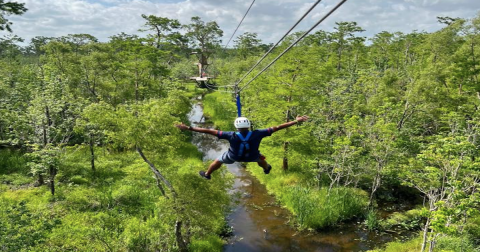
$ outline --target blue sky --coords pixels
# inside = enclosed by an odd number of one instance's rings
[[[177,19],[184,24],[189,23],[192,16],[199,16],[205,21],[216,21],[224,32],[223,42],[226,43],[251,2],[250,0],[14,0],[18,2],[24,2],[29,10],[22,16],[10,16],[13,26],[14,33],[28,41],[35,36],[48,36],[55,37],[78,33],[87,33],[96,37],[101,41],[107,41],[110,36],[124,32],[130,34],[139,34],[138,30],[145,23],[140,14],[153,15]],[[381,31],[400,32],[408,33],[414,30],[431,32],[439,29],[443,26],[437,22],[436,16],[444,16],[470,18],[477,16],[480,9],[480,0],[348,0],[341,8],[316,29],[331,31],[337,21],[356,21],[360,27],[366,30],[363,35],[369,37]],[[276,42],[315,1],[311,0],[257,0],[236,35],[246,32],[256,32],[264,43]],[[306,30],[319,20],[327,11],[339,2],[339,0],[323,0],[309,16],[304,20],[297,30]],[[0,32],[0,36],[8,33]]]

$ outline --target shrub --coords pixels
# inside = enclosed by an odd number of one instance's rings
[[[389,216],[386,220],[382,220],[380,223],[380,227],[384,230],[389,229],[395,227],[401,227],[405,229],[412,230],[420,228],[420,227],[422,223],[421,210],[419,209],[413,209],[403,213],[397,212],[396,212]]]
[[[469,220],[465,228],[466,232],[472,237],[472,242],[478,246],[480,246],[480,214]]]
[[[27,174],[29,170],[26,164],[27,162],[26,158],[23,155],[20,151],[13,150],[7,149],[0,149],[0,174],[9,174],[14,172],[17,173]]]
[[[144,201],[142,191],[138,186],[127,185],[123,185],[116,189],[112,193],[113,200],[114,200],[116,205],[121,207],[128,212],[133,214],[142,208]]]
[[[448,236],[442,236],[438,238],[435,248],[437,251],[448,252],[462,251],[463,252],[478,252],[474,245],[467,235],[465,235],[460,237]]]
[[[378,228],[380,223],[377,216],[377,212],[373,210],[370,210],[367,214],[365,218],[365,226],[366,226],[369,231],[370,229],[370,231]]]
[[[136,218],[130,218],[125,224],[125,230],[122,235],[124,243],[129,251],[161,251],[165,248],[170,248],[174,247],[175,241],[173,234],[173,230],[169,227],[162,224],[160,220],[156,219],[148,219],[146,222]]]
[[[0,183],[16,186],[19,186],[27,184],[32,183],[34,179],[28,176],[29,170],[28,166],[26,165],[27,161],[26,159],[20,151],[5,149],[0,149]]]
[[[87,184],[90,182],[85,178],[80,175],[76,175],[70,178],[70,182],[72,182],[74,184],[80,185]]]
[[[67,189],[62,193],[66,200],[63,203],[67,208],[72,209],[84,211],[92,211],[96,210],[100,207],[100,203],[97,197],[98,192],[91,188],[85,187],[80,187],[76,186],[70,189]]]

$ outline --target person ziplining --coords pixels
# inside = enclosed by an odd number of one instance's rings
[[[188,126],[182,123],[174,125],[182,131],[187,130],[213,135],[221,139],[225,139],[229,141],[230,145],[229,149],[211,163],[207,171],[200,171],[199,175],[206,179],[211,179],[211,174],[215,171],[220,168],[222,164],[231,164],[235,162],[257,162],[258,165],[263,168],[265,174],[269,174],[272,168],[272,166],[265,161],[265,157],[259,152],[259,148],[262,138],[270,136],[276,131],[287,128],[296,124],[299,122],[303,122],[309,119],[309,117],[305,115],[303,116],[298,116],[295,121],[284,123],[278,126],[265,129],[250,131],[251,123],[246,117],[239,117],[234,121],[234,125],[237,130],[236,132],[230,131],[224,131]]]
[[[265,157],[258,150],[261,140],[265,137],[271,136],[275,131],[289,127],[299,122],[303,122],[309,119],[306,115],[297,117],[295,121],[285,123],[278,126],[260,130],[250,131],[250,121],[246,118],[241,116],[241,110],[240,93],[251,83],[271,66],[280,58],[292,48],[328,17],[348,0],[342,0],[322,18],[307,31],[300,36],[282,52],[260,71],[242,87],[239,85],[282,40],[310,13],[321,0],[318,0],[275,45],[271,47],[261,59],[238,81],[234,84],[234,91],[237,103],[238,116],[234,123],[238,132],[222,132],[224,131],[187,126],[184,123],[175,125],[178,128],[182,130],[189,130],[202,133],[210,134],[216,136],[220,139],[225,139],[229,141],[230,145],[229,150],[213,161],[207,171],[199,171],[200,175],[206,179],[210,179],[213,172],[221,167],[222,163],[231,164],[235,162],[257,162],[264,170],[264,174],[269,174],[272,167],[265,161]],[[244,18],[255,1],[253,0]],[[200,71],[200,77],[202,77],[202,71]],[[243,22],[243,18],[239,25]],[[206,85],[207,89],[210,86]]]

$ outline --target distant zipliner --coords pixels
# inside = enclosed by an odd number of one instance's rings
[[[216,86],[210,81],[215,77],[209,75],[207,71],[208,66],[209,66],[207,58],[203,53],[198,54],[197,52],[193,52],[190,54],[195,54],[199,55],[199,61],[194,64],[198,66],[198,76],[190,77],[191,80],[195,80],[197,84],[198,87],[203,88],[207,88],[212,89],[212,86]]]

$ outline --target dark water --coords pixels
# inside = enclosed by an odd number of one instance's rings
[[[227,166],[228,171],[235,175],[235,183],[231,191],[233,195],[238,195],[238,202],[228,217],[229,223],[233,228],[234,236],[224,248],[225,252],[264,251],[317,251],[321,252],[340,251],[363,251],[374,248],[387,242],[400,237],[390,234],[380,234],[363,230],[361,225],[355,222],[346,224],[338,228],[319,232],[298,231],[292,225],[293,220],[291,214],[277,204],[273,196],[268,195],[265,187],[243,167],[238,162]],[[219,141],[216,137],[204,134],[194,133],[193,142],[204,154],[204,160],[212,160],[228,149],[228,142]],[[209,127],[203,123],[203,111],[200,103],[193,106],[189,119],[194,126]]]

